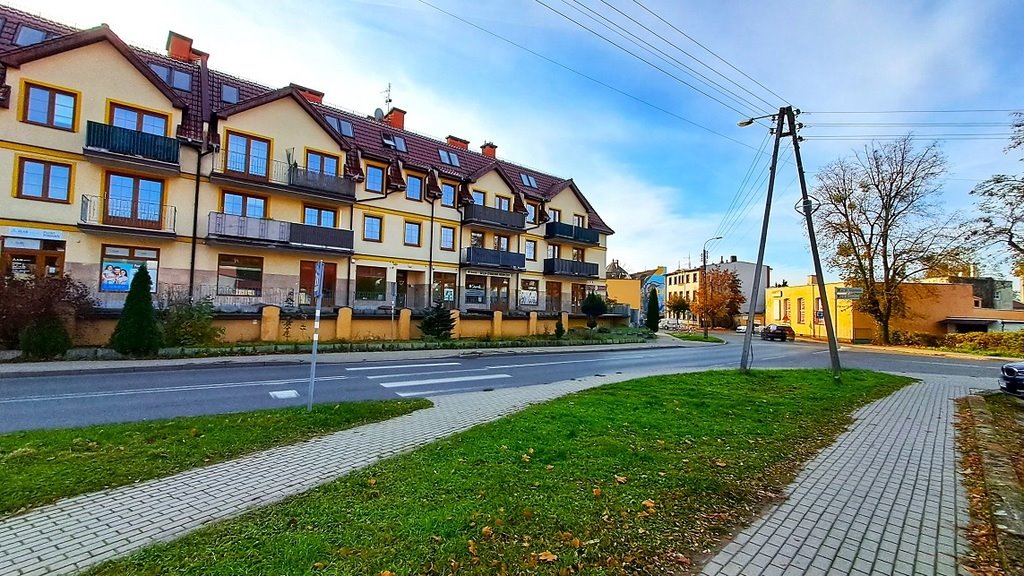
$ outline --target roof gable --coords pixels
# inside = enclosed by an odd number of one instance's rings
[[[609,227],[604,222],[590,203],[576,185],[572,178],[556,182],[549,187],[544,193],[545,200],[549,201],[566,189],[570,189],[572,192],[585,208],[590,220],[590,227],[607,234],[611,234],[615,232]]]
[[[267,92],[261,95],[222,109],[216,113],[220,118],[225,119],[231,116],[269,104],[285,98],[290,98],[300,106],[343,150],[347,151],[352,148],[351,144],[329,124],[326,120],[300,92],[295,86],[289,86]]]

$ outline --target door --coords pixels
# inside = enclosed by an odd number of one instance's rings
[[[63,273],[64,256],[63,252],[44,250],[22,250],[6,248],[3,251],[3,275],[22,280],[60,277]]]
[[[549,312],[558,312],[562,310],[561,293],[561,283],[557,282],[547,281],[545,287],[545,310]]]
[[[396,308],[403,308],[408,306],[408,294],[409,290],[408,271],[404,270],[396,270]]]
[[[315,275],[316,261],[300,261],[300,276],[298,305],[315,306]],[[335,263],[324,262],[323,292],[322,306],[331,307],[335,306],[336,271],[337,267]]]

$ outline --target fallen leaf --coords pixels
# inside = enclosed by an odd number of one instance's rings
[[[655,502],[649,499],[644,501],[643,500],[642,504],[645,508],[649,509],[653,509],[655,506]]]
[[[577,549],[582,547],[582,543],[580,539],[578,538],[573,538],[571,542],[570,543],[572,547],[577,548]]]
[[[530,456],[527,454],[523,454],[521,457],[522,461],[525,462],[530,462]]]
[[[617,475],[615,477],[615,481],[620,484],[625,484],[628,480],[629,479],[625,476],[621,476]]]
[[[600,487],[596,487],[593,489],[593,493],[595,497],[600,497],[602,493],[601,489]]]
[[[547,550],[537,555],[538,559],[544,562],[554,562],[558,560],[558,556],[554,554],[548,550]]]
[[[490,526],[486,526],[482,528],[481,533],[483,536],[488,537],[492,536],[493,532],[492,528]]]
[[[720,460],[716,460],[715,463],[718,467],[726,467],[729,465],[724,461]]]
[[[367,480],[367,484],[370,486],[375,486],[377,482],[377,480],[376,479],[371,477]]]
[[[468,549],[471,555],[476,556],[477,556],[476,546],[474,541],[469,539],[468,544]]]
[[[531,519],[533,516],[533,511],[528,508],[524,509],[522,513],[523,517],[527,519]]]
[[[394,576],[394,573],[389,570],[384,570],[379,573],[379,576]]]
[[[322,562],[317,562],[313,564],[313,569],[316,570],[322,570],[325,566],[326,565]]]
[[[548,470],[549,471],[554,469],[554,466],[549,464],[549,465],[546,466],[546,470]]]
[[[529,454],[533,454],[534,453],[534,449],[532,447],[527,449]]]

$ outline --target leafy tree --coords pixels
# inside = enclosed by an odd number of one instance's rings
[[[935,143],[916,149],[910,135],[889,143],[876,143],[849,157],[833,161],[818,172],[812,198],[817,206],[814,218],[820,246],[826,247],[828,261],[848,284],[863,288],[863,295],[857,302],[858,309],[872,317],[878,326],[880,341],[890,343],[890,321],[907,313],[901,285],[922,275],[937,261],[951,264],[971,260],[968,236],[962,233],[964,222],[959,214],[947,210],[939,204],[941,181],[946,172],[946,160]]]
[[[737,273],[733,271],[714,266],[708,268],[700,289],[697,290],[696,297],[691,304],[691,310],[699,317],[708,319],[711,325],[730,327],[733,325],[733,317],[739,313],[742,304],[746,302],[746,298],[742,293],[742,285]]]
[[[672,294],[666,302],[666,308],[674,314],[677,318],[689,311],[691,308],[690,301],[678,294]]]
[[[660,319],[660,309],[657,289],[652,287],[649,292],[646,313],[645,326],[653,332],[657,331]]]
[[[119,319],[110,342],[111,347],[123,354],[138,356],[153,355],[158,352],[161,342],[161,336],[155,315],[151,294],[151,279],[144,264],[139,269],[134,276]]]
[[[96,304],[87,286],[68,277],[22,279],[0,276],[0,347],[11,349],[18,348],[21,330],[37,319],[49,316],[60,317],[67,312],[80,317],[92,309]]]
[[[196,302],[181,300],[170,303],[166,311],[161,317],[161,326],[165,345],[177,347],[204,346],[214,344],[223,336],[224,329],[213,325],[214,315],[214,307],[212,302],[208,297]]]
[[[592,292],[585,297],[581,304],[581,310],[587,317],[587,324],[589,328],[595,328],[597,325],[597,318],[602,315],[607,313],[608,309],[607,303],[600,295]]]
[[[450,338],[455,326],[450,310],[444,307],[441,302],[437,302],[433,307],[425,310],[419,326],[423,335],[445,340]]]

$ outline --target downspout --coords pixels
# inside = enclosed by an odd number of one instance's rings
[[[208,55],[202,53],[199,57],[200,85],[200,119],[207,120],[207,128],[206,133],[201,135],[201,142],[195,147],[197,152],[193,209],[193,217],[191,239],[191,248],[189,274],[189,302],[194,303],[197,242],[198,244],[198,223],[201,177],[202,158],[215,150],[209,146],[211,132],[216,134],[217,126],[216,116],[210,111],[209,85],[209,70],[207,64]]]
[[[427,296],[428,300],[428,308],[433,302],[433,291],[434,287],[433,276],[433,246],[435,222],[435,199],[431,197],[430,202],[431,209],[430,212],[430,231],[428,253],[428,276],[427,280],[428,292]]]
[[[353,255],[349,255],[348,262],[348,280],[346,284],[346,302],[348,307],[352,309],[353,303],[353,281]],[[355,237],[354,222],[354,214],[356,202],[354,202],[350,208],[350,224],[349,229],[353,231],[353,237]]]

